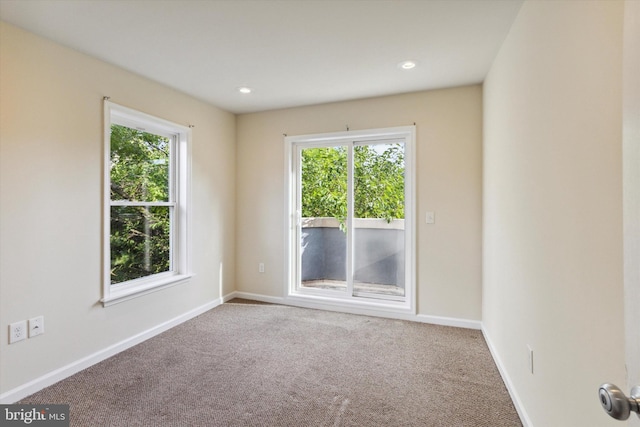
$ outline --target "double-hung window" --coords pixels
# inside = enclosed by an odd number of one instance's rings
[[[188,208],[188,152],[190,129],[110,102],[105,100],[105,127],[104,250],[104,267],[103,302],[105,306],[175,284],[188,277],[187,224]]]

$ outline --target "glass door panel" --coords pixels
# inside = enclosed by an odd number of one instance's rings
[[[343,145],[299,148],[300,183],[299,205],[300,209],[299,236],[299,279],[298,288],[325,290],[343,293],[347,292],[347,205],[348,147]]]
[[[402,142],[379,141],[371,143],[361,143],[353,146],[353,294],[357,296],[392,299],[405,297],[405,176],[404,146]]]

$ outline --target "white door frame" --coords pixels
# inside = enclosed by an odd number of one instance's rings
[[[317,134],[290,136],[284,137],[286,170],[285,183],[286,240],[285,249],[285,271],[287,275],[285,297],[288,303],[316,308],[337,309],[365,314],[406,315],[416,315],[415,242],[415,149],[416,131],[415,126],[401,126],[399,127]],[[336,298],[327,295],[323,296],[303,293],[296,290],[297,272],[296,248],[299,243],[296,230],[299,224],[300,216],[296,210],[296,178],[298,174],[294,154],[294,148],[297,144],[322,145],[328,142],[334,143],[366,141],[390,138],[404,139],[405,153],[405,172],[407,179],[405,183],[405,234],[406,246],[405,273],[406,280],[404,301],[380,300],[365,298],[355,298],[351,296]]]
[[[640,385],[640,2],[633,0],[625,0],[623,50],[623,218],[624,240],[624,295],[627,386],[624,391],[627,395],[632,386]],[[632,415],[629,425],[640,426],[640,418]]]

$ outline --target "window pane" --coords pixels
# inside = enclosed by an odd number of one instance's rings
[[[354,146],[354,218],[369,218],[384,219],[389,222],[395,219],[404,219],[404,174],[405,170],[404,157],[404,144],[398,143],[380,143]]]
[[[301,287],[329,289],[346,291],[346,277],[347,273],[346,262],[346,231],[345,224],[347,213],[347,146],[336,146],[334,147],[306,148],[301,150],[301,208],[302,214],[300,250],[301,254]]]
[[[170,231],[170,212],[173,207],[163,206],[112,206],[111,211],[111,233],[110,237],[111,257],[111,285],[171,270]]]
[[[170,174],[170,157],[171,141],[167,138],[124,126],[118,125],[111,125],[110,160],[111,200],[146,201],[170,201],[170,188],[169,184]]]
[[[405,259],[404,210],[405,173],[404,156],[404,144],[379,143],[375,144],[359,145],[354,148],[354,291],[360,293],[399,296],[405,295],[404,285],[405,281],[404,272]]]

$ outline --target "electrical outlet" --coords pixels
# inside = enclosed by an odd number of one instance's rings
[[[531,374],[535,373],[534,372],[534,356],[532,348],[528,345],[527,344],[528,355],[529,369]]]
[[[259,263],[259,267],[258,269],[259,273],[264,273],[265,271],[265,264],[263,263]]]
[[[44,333],[44,318],[43,316],[39,316],[34,318],[29,319],[28,323],[29,325],[29,338],[31,338]]]
[[[27,322],[23,320],[18,322],[11,323],[9,326],[9,345],[23,340],[27,338]]]

